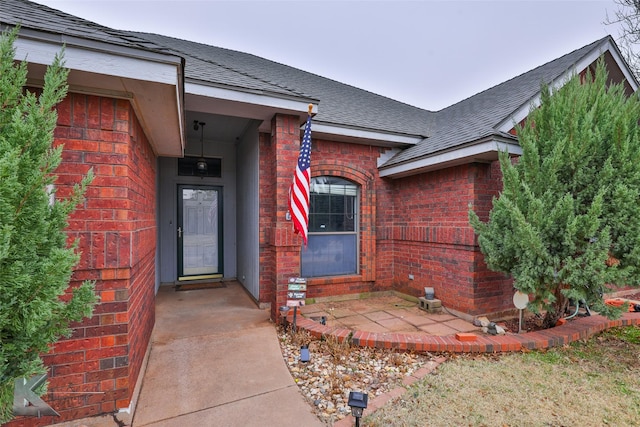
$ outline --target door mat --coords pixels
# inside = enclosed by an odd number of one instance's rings
[[[198,290],[203,289],[226,288],[226,283],[219,281],[221,282],[214,282],[192,283],[180,283],[175,285],[175,290],[177,291]]]

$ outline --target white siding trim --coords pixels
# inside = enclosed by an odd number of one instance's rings
[[[453,165],[471,162],[475,159],[484,160],[491,158],[497,157],[499,151],[506,151],[515,155],[522,155],[522,148],[514,142],[509,143],[492,139],[488,141],[473,145],[434,155],[402,164],[381,169],[379,173],[381,177],[401,177],[414,174],[424,170],[432,170],[439,169],[439,165],[445,168],[447,164]]]
[[[307,99],[288,99],[263,92],[257,91],[243,91],[239,89],[230,89],[199,84],[190,82],[185,82],[185,94],[196,95],[223,100],[251,104],[282,110],[308,112],[308,106],[310,102],[314,104],[314,109],[317,113],[317,101],[311,101]]]
[[[313,133],[318,133],[330,135],[337,135],[347,137],[354,138],[398,144],[415,145],[425,139],[420,136],[416,136],[397,134],[388,133],[369,130],[351,128],[340,126],[330,125],[314,122],[312,128]]]

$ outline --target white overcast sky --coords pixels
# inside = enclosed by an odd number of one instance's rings
[[[364,89],[426,109],[438,110],[608,35],[618,37],[619,27],[604,25],[608,13],[612,18],[619,6],[613,0],[603,1],[576,0],[570,1],[426,1],[317,1],[119,0],[36,0],[43,4],[112,28],[157,33],[250,53]]]

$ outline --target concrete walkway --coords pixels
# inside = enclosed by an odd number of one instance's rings
[[[314,427],[324,426],[311,411],[311,407],[304,399],[283,361],[275,327],[269,320],[269,311],[258,309],[251,299],[237,282],[230,282],[223,288],[182,291],[176,292],[173,287],[162,287],[156,298],[156,319],[148,361],[134,415],[116,414],[117,419],[125,425],[136,427],[210,426],[223,427],[245,426]],[[119,425],[111,415],[61,424],[70,427],[115,427]]]
[[[268,311],[258,309],[238,283],[231,282],[224,288],[175,292],[172,288],[162,288],[156,299],[156,324],[152,337],[152,348],[133,420],[134,427],[195,426],[241,426],[262,425],[285,426],[321,426],[320,421],[312,414],[311,409],[300,393],[283,360],[275,328],[270,322]]]

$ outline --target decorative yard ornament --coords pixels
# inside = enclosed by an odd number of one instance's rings
[[[513,302],[515,306],[519,311],[519,328],[518,332],[520,333],[522,332],[523,314],[523,310],[527,307],[529,300],[529,296],[521,291],[516,291],[513,297]]]
[[[360,423],[360,419],[363,415],[363,411],[367,408],[368,400],[368,395],[367,393],[351,391],[349,394],[348,403],[352,411],[352,415],[355,419],[355,426],[359,427]]]

